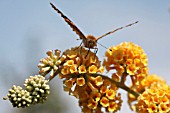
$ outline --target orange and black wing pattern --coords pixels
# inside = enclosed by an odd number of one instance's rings
[[[51,3],[50,4],[54,10],[58,12],[65,21],[66,23],[67,21],[67,24],[71,27],[73,31],[75,31],[78,36],[79,34],[80,39],[81,39],[85,40],[86,38],[84,34],[80,31],[72,21],[68,18],[58,9]]]

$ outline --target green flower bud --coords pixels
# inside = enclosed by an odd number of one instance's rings
[[[48,80],[44,80],[46,79],[42,76],[40,75],[36,75],[34,76],[30,76],[30,78],[26,79],[24,85],[25,86],[27,91],[29,91],[29,92],[32,97],[32,102],[33,104],[42,103],[47,99],[47,97],[50,93],[50,87],[48,83]]]
[[[9,94],[7,95],[9,100],[10,100],[11,104],[12,102],[13,107],[19,107],[17,108],[22,107],[24,108],[25,107],[31,106],[30,105],[32,102],[32,98],[30,94],[27,90],[23,90],[22,87],[13,85],[12,89],[9,89]]]

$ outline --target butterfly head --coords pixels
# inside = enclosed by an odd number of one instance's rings
[[[83,43],[85,47],[89,48],[93,48],[97,46],[97,40],[94,36],[90,35],[88,35],[87,34],[86,39],[83,39]]]

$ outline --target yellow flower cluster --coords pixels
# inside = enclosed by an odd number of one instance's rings
[[[82,112],[86,113],[101,112],[101,108],[105,108],[106,111],[113,112],[119,110],[122,102],[120,96],[120,94],[116,95],[117,88],[115,85],[111,85],[111,84],[108,80],[104,80],[101,76],[95,76],[95,74],[99,73],[103,73],[104,69],[103,66],[100,66],[100,62],[96,54],[83,48],[84,47],[76,47],[65,51],[63,54],[66,57],[61,69],[60,78],[65,79],[64,82],[64,90],[68,92],[69,92],[69,94],[74,96],[79,99],[79,105],[82,109]]]
[[[62,56],[64,56],[66,57],[63,65],[62,65],[60,77],[63,78],[69,79],[72,78],[80,78],[76,80],[78,83],[82,83],[79,81],[84,81],[82,80],[86,74],[86,76],[89,74],[94,74],[98,72],[101,73],[103,73],[104,69],[103,66],[100,66],[100,62],[98,58],[95,53],[91,52],[92,51],[87,51],[85,48],[81,47],[76,47],[65,51]],[[84,84],[78,84],[81,86]]]
[[[115,77],[115,78],[120,80],[120,77],[122,77],[122,75],[130,75],[132,79],[133,83],[135,83],[141,80],[148,74],[148,70],[147,66],[148,66],[147,58],[146,54],[145,54],[143,49],[139,46],[134,44],[135,43],[129,42],[124,42],[116,46],[111,47],[106,51],[105,55],[106,57],[103,64],[106,67],[107,71],[115,70],[116,70],[116,72],[114,71],[113,76],[117,75],[119,77]]]
[[[139,87],[141,88],[139,89],[143,89],[150,88],[150,87],[153,83],[157,83],[161,84],[159,83],[163,84],[161,83],[166,84],[166,81],[161,78],[155,74],[151,75],[150,75],[146,77],[146,78],[142,80]]]
[[[118,93],[117,95],[117,90],[118,88],[114,85],[112,84],[108,81],[103,79],[99,76],[95,77],[88,76],[88,80],[90,80],[83,86],[79,86],[77,85],[74,92],[73,93],[78,99],[79,97],[79,105],[82,109],[82,112],[85,113],[101,113],[105,111],[108,112],[115,112],[119,110],[120,110],[122,102],[121,97],[122,96]]]
[[[153,75],[149,75],[144,78],[140,83],[141,84],[134,85],[133,84],[130,88],[135,91],[139,93],[143,93],[146,89],[148,89],[153,85],[151,84],[156,84],[154,83],[159,84],[166,84],[166,81],[162,79],[158,76],[154,74]],[[138,98],[133,95],[129,93],[128,94],[128,101],[129,105],[133,111],[134,109],[135,111],[134,105],[132,105],[133,102],[137,100],[137,99]]]
[[[137,104],[135,104],[136,110],[136,112],[141,113],[170,113],[170,86],[166,85],[168,84],[162,83],[155,83],[153,84],[152,84],[150,88],[145,90],[138,98],[137,100],[138,100]]]

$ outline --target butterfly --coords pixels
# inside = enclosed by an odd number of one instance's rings
[[[126,27],[132,26],[133,25],[139,22],[137,21],[135,22],[127,25],[123,27],[118,28],[104,34],[102,36],[96,37],[92,35],[89,35],[85,36],[79,28],[66,16],[57,8],[51,3],[50,4],[55,11],[58,11],[56,12],[60,14],[60,15],[65,21],[79,37],[82,41],[81,45],[83,42],[84,47],[91,49],[98,49],[96,48],[97,46],[97,41],[102,38],[117,31]]]

